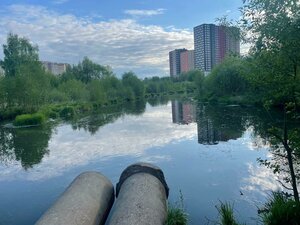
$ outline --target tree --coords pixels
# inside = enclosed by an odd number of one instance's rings
[[[247,89],[247,81],[243,75],[245,72],[245,68],[243,60],[241,58],[233,57],[227,57],[221,64],[217,65],[207,77],[205,82],[207,89],[218,96],[244,94]]]
[[[7,38],[7,44],[3,45],[4,56],[4,60],[0,62],[0,66],[4,69],[5,73],[5,76],[11,77],[15,76],[20,73],[20,69],[22,65],[34,62],[38,62],[39,59],[38,54],[38,47],[33,45],[25,38],[18,37],[18,35],[10,33]]]
[[[123,74],[122,78],[122,82],[125,87],[127,87],[131,88],[136,98],[137,97],[144,97],[144,94],[145,90],[143,82],[132,72],[127,72]]]
[[[66,73],[62,74],[62,79],[63,81],[76,78],[75,79],[79,80],[84,83],[88,84],[91,80],[96,79],[102,79],[113,75],[111,68],[107,66],[103,66],[95,63],[88,58],[89,57],[84,57],[83,61],[72,67],[67,67]]]
[[[250,40],[253,44],[251,49],[251,53],[254,59],[254,69],[252,75],[255,81],[262,84],[267,81],[269,85],[265,89],[270,88],[269,95],[265,96],[265,102],[271,102],[277,99],[272,96],[275,93],[279,94],[280,103],[283,109],[284,115],[283,127],[280,131],[272,132],[274,137],[278,139],[285,150],[291,179],[290,178],[295,200],[299,202],[299,194],[297,188],[297,181],[294,168],[293,157],[295,150],[291,144],[291,137],[289,134],[294,132],[288,130],[287,124],[288,112],[293,113],[294,116],[289,116],[290,119],[297,117],[298,105],[298,96],[299,90],[298,79],[300,59],[300,32],[299,28],[300,20],[300,5],[298,0],[244,0],[245,5],[242,9],[243,15],[243,27],[250,35]],[[266,62],[261,59],[268,59]],[[264,71],[261,73],[258,71]]]
[[[284,77],[287,79],[294,79],[289,88],[292,93],[290,95],[293,99],[296,108],[298,104],[297,93],[299,90],[296,84],[298,79],[300,59],[300,32],[299,28],[300,20],[300,5],[298,0],[244,0],[245,4],[242,9],[243,15],[243,27],[248,33],[251,38],[249,39],[253,44],[251,51],[256,58],[263,57],[268,53],[269,62],[275,59],[277,66],[277,76],[270,76],[275,80],[278,78]],[[275,88],[282,83],[279,81]]]

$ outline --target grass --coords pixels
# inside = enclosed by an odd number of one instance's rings
[[[16,126],[26,126],[39,125],[44,123],[46,119],[44,115],[40,113],[37,113],[33,114],[26,114],[20,115],[16,117],[13,123]]]
[[[169,206],[168,211],[167,221],[166,221],[165,225],[186,225],[188,221],[188,217],[184,210],[180,208],[172,207]]]
[[[165,223],[165,225],[187,225],[188,223],[188,214],[185,212],[183,202],[183,196],[181,190],[180,193],[180,201],[175,203],[174,207],[169,204],[168,211],[167,219]]]
[[[216,206],[217,209],[219,213],[220,219],[220,224],[223,225],[239,225],[239,224],[236,220],[233,211],[233,205],[227,202],[223,203],[222,201],[219,206]]]
[[[264,205],[264,209],[260,216],[264,225],[300,225],[300,203],[293,200],[282,193],[278,192],[273,192],[266,204]]]

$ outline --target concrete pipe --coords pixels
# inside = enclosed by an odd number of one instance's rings
[[[122,174],[116,188],[116,192],[117,198],[109,220],[108,225],[162,225],[165,223],[167,216],[167,199],[169,190],[162,171],[157,167],[150,164],[142,163],[134,164],[125,169]]]
[[[79,175],[70,185],[54,204],[51,208],[47,210],[41,218],[37,221],[37,225],[100,225],[104,224],[114,201],[114,189],[112,183],[103,175],[97,172],[86,172]]]

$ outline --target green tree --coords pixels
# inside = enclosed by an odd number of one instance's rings
[[[104,102],[106,98],[106,96],[102,83],[98,80],[93,80],[88,84],[89,96],[89,100],[93,102]]]
[[[126,87],[127,87],[131,88],[136,98],[137,97],[144,97],[144,94],[145,90],[143,82],[139,79],[138,78],[133,72],[126,72],[128,73],[124,73],[122,77],[122,84]]]
[[[0,61],[0,66],[4,69],[5,73],[5,77],[6,76],[10,77],[15,76],[21,72],[21,67],[22,65],[34,62],[38,62],[39,59],[38,54],[38,48],[37,46],[33,46],[26,38],[22,38],[15,34],[9,33],[7,39],[7,44],[3,45],[4,58],[5,59]]]
[[[80,81],[72,79],[62,83],[62,84],[59,85],[58,90],[63,93],[67,96],[69,101],[76,102],[82,102],[87,101],[88,97],[88,92],[86,88],[86,85]]]
[[[205,83],[206,81],[206,86],[209,91],[219,96],[223,96],[225,95],[230,96],[235,95],[244,94],[247,88],[247,82],[244,76],[243,76],[245,69],[243,62],[243,60],[237,57],[227,57],[221,64],[217,65],[207,77]]]
[[[293,155],[295,151],[290,141],[291,137],[287,125],[288,118],[294,118],[286,114],[289,112],[297,116],[299,87],[298,83],[300,56],[300,32],[299,28],[300,20],[300,5],[298,0],[244,0],[245,5],[242,9],[243,15],[243,27],[250,36],[250,40],[253,45],[251,49],[251,53],[254,60],[254,69],[251,75],[256,83],[265,87],[263,90],[269,89],[268,94],[265,98],[265,103],[272,103],[279,99],[284,111],[284,117],[283,126],[280,131],[272,132],[274,136],[280,141],[285,150],[291,179],[290,178],[295,200],[299,202],[299,195],[297,187],[297,182],[293,162]],[[263,85],[266,80],[269,86]]]
[[[64,80],[74,79],[74,78],[81,81],[86,84],[92,80],[95,79],[101,79],[107,77],[114,75],[113,74],[110,67],[107,66],[103,66],[93,62],[88,57],[84,57],[83,61],[74,66],[69,66],[64,74],[63,73],[61,79]]]

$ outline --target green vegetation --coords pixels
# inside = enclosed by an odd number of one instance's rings
[[[300,225],[300,204],[283,193],[279,192],[273,192],[268,200],[264,205],[262,209],[258,210],[259,215],[261,219],[262,224],[267,225],[286,225],[284,224],[293,225]],[[216,206],[220,217],[219,224],[224,225],[239,225],[235,218],[233,211],[234,211],[233,205],[229,203],[225,203],[221,202],[219,206]]]
[[[25,114],[17,116],[14,122],[14,125],[17,126],[24,126],[39,125],[44,123],[45,121],[45,117],[44,115],[39,113],[34,113],[36,114]]]
[[[17,116],[23,114],[32,114],[38,112],[45,115],[46,118],[63,118],[68,119],[79,113],[93,110],[97,108],[126,103],[134,101],[138,101],[160,95],[179,94],[184,94],[192,92],[197,88],[192,79],[180,82],[169,78],[160,78],[156,77],[149,79],[141,80],[132,72],[125,72],[120,80],[115,76],[110,67],[97,64],[86,57],[76,65],[68,66],[66,72],[59,76],[55,76],[45,71],[42,65],[39,61],[38,47],[30,44],[29,40],[10,33],[7,38],[7,44],[3,45],[4,55],[4,60],[0,61],[0,65],[5,71],[4,76],[0,76],[0,120],[9,119],[13,119]],[[60,105],[60,110],[52,110],[53,105]]]
[[[169,204],[168,208],[168,212],[167,219],[165,223],[165,225],[187,225],[188,223],[188,216],[186,212],[185,211],[183,201],[184,201],[182,192],[180,190],[180,197],[179,201],[174,204],[174,206],[173,206]]]
[[[263,224],[268,225],[280,225],[284,224],[295,225],[299,225],[300,223],[300,203],[293,200],[282,193],[274,192],[271,196],[267,203],[265,205],[263,211],[262,209],[261,217]]]
[[[168,212],[167,220],[165,224],[166,225],[187,225],[188,217],[186,213],[185,213],[183,209],[170,206],[169,205]]]
[[[229,56],[220,64],[214,67],[211,73],[200,81],[202,85],[201,86],[201,90],[197,91],[200,93],[199,98],[202,100],[212,102],[237,103],[253,103],[249,97],[250,93],[249,83],[246,77],[247,71],[244,58],[233,56]]]
[[[234,216],[233,209],[233,205],[229,204],[231,203],[225,202],[226,203],[221,202],[219,206],[216,206],[219,213],[220,219],[220,224],[223,225],[239,225],[239,223],[237,223],[235,218]]]

